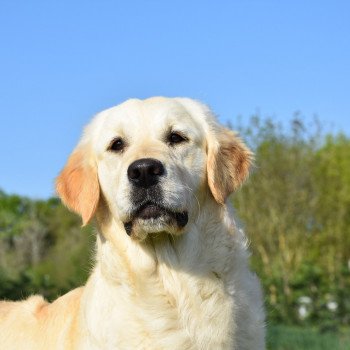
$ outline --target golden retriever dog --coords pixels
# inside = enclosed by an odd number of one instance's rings
[[[81,215],[84,226],[94,218],[98,228],[95,266],[85,286],[74,290],[49,304],[39,296],[33,296],[22,302],[0,302],[0,348],[28,350],[75,349],[209,349],[244,349],[249,350],[264,349],[264,314],[261,290],[257,277],[249,271],[247,243],[244,233],[236,226],[228,196],[238,188],[247,177],[252,159],[252,154],[235,133],[220,126],[209,109],[204,105],[191,99],[157,97],[144,100],[133,99],[98,114],[86,128],[80,142],[69,158],[56,183],[57,193],[68,208]]]

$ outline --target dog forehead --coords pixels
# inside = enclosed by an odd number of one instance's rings
[[[171,130],[183,132],[197,144],[202,145],[206,143],[206,135],[210,134],[212,127],[216,124],[215,117],[206,105],[188,98],[176,98],[154,97],[145,100],[133,99],[128,100],[114,107],[105,110],[97,114],[89,124],[85,127],[83,135],[80,141],[80,145],[89,144],[97,154],[103,153],[106,148],[115,137],[125,137],[131,141],[139,140],[145,137],[152,139],[158,139]]]
[[[176,99],[156,97],[144,100],[139,100],[135,99],[129,100],[117,106],[103,112],[102,113],[104,116],[100,130],[105,134],[105,132],[123,135],[128,134],[132,136],[132,134],[147,133],[151,136],[159,130],[164,131],[172,127],[184,131],[187,129],[195,130],[199,133],[202,129],[204,120],[201,116],[195,115]]]

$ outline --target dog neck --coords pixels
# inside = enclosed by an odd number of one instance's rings
[[[100,231],[97,243],[97,264],[91,277],[93,289],[100,288],[99,292],[89,291],[90,308],[99,308],[99,312],[111,312],[109,321],[113,319],[113,313],[118,314],[118,307],[131,304],[133,309],[122,314],[137,315],[137,321],[142,329],[149,334],[164,333],[164,327],[171,327],[173,335],[177,336],[178,348],[228,348],[233,337],[234,327],[232,314],[234,306],[226,280],[232,266],[235,228],[226,206],[220,206],[213,201],[202,208],[196,219],[190,223],[187,229],[181,236],[175,237],[166,234],[150,237],[142,242],[135,241],[126,234],[122,224],[114,220],[99,223]],[[99,300],[93,305],[93,295],[107,295],[111,299]],[[119,316],[115,316],[115,326],[119,333],[123,328]],[[203,322],[203,319],[219,320],[220,325],[209,322]],[[153,322],[155,309],[158,314],[158,320]],[[95,324],[87,327],[91,329],[97,328]],[[154,344],[150,344],[149,348],[154,348]],[[107,327],[112,327],[112,320]],[[213,339],[212,334],[218,335]]]
[[[161,233],[154,236],[150,235],[143,241],[135,240],[126,234],[123,224],[110,217],[108,219],[98,220],[100,231],[97,240],[97,266],[108,280],[117,282],[121,278],[123,282],[136,283],[132,288],[137,288],[137,281],[143,281],[158,272],[164,264],[172,270],[191,273],[196,273],[195,269],[200,269],[200,274],[207,272],[215,272],[219,274],[224,267],[215,265],[215,257],[210,256],[211,252],[216,251],[212,246],[216,244],[223,245],[223,240],[229,241],[232,246],[232,238],[235,234],[236,228],[233,217],[230,212],[231,208],[217,204],[213,199],[202,206],[200,212],[195,214],[195,218],[190,221],[182,234],[178,236]]]

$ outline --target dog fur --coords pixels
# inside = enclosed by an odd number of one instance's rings
[[[87,127],[81,140],[57,179],[56,186],[58,194],[66,205],[81,216],[85,225],[94,217],[98,228],[95,267],[85,286],[70,292],[49,304],[39,295],[20,302],[0,302],[0,349],[179,349],[232,349],[247,350],[264,349],[264,315],[261,289],[258,280],[248,267],[247,239],[242,231],[236,227],[228,196],[240,186],[248,175],[252,154],[235,133],[220,126],[209,109],[205,105],[190,99],[157,97],[144,100],[133,99],[98,114]],[[137,217],[131,200],[134,192],[126,174],[131,162],[145,158],[156,159],[164,164],[165,172],[160,181],[162,204],[172,211],[188,213],[188,222],[181,226],[169,217],[145,219]],[[169,144],[167,136],[175,130],[184,137],[183,143]],[[117,136],[124,140],[124,150],[116,152],[110,147]],[[126,221],[132,222],[132,230],[127,234]],[[152,197],[146,189],[145,196]]]

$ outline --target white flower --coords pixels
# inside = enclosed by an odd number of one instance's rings
[[[308,317],[310,313],[310,308],[312,303],[312,299],[308,296],[302,296],[298,298],[299,307],[298,308],[298,312],[299,318],[303,320],[304,319]]]
[[[300,307],[299,305],[298,312],[300,319],[305,319],[309,314],[309,312],[306,306],[305,305],[301,305]]]
[[[301,296],[300,298],[299,296],[298,302],[301,304],[307,304],[307,305],[311,304],[312,300],[310,297],[306,296]]]
[[[326,303],[328,309],[331,311],[335,312],[336,311],[338,307],[338,303],[335,301],[329,301],[328,303],[327,301],[327,305]]]

